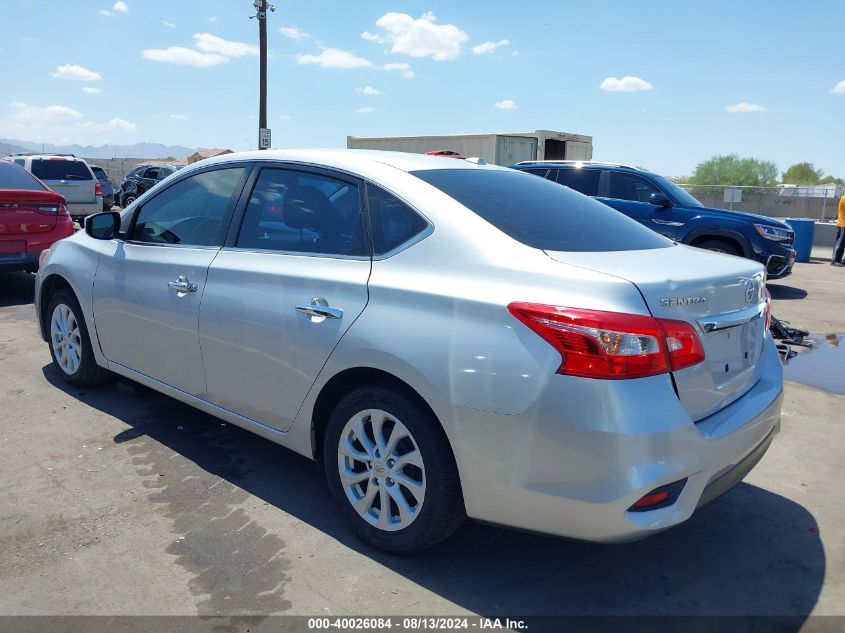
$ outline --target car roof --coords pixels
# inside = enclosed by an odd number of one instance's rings
[[[445,161],[443,157],[403,152],[374,150],[342,149],[291,149],[289,150],[270,150],[232,153],[207,159],[194,163],[189,167],[253,160],[271,160],[310,163],[352,171],[359,167],[376,164],[386,165],[406,172],[442,169],[480,169],[503,170],[507,168],[462,160]]]
[[[603,169],[611,171],[622,171],[643,174],[653,174],[649,170],[635,166],[619,163],[592,161],[586,161],[570,160],[562,161],[551,160],[547,161],[524,161],[511,166],[516,169],[537,168],[592,169]]]

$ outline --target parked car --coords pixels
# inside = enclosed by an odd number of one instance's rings
[[[426,151],[426,155],[439,156],[452,158],[459,159],[466,159],[466,156],[452,150],[432,150],[427,152]]]
[[[768,278],[777,279],[791,274],[795,256],[793,247],[794,232],[788,224],[765,216],[705,207],[692,195],[667,178],[635,167],[619,164],[578,161],[537,161],[515,164],[513,168],[547,178],[603,202],[674,241],[718,252],[749,258],[765,265]]]
[[[118,193],[120,207],[126,207],[133,203],[137,198],[180,168],[179,166],[159,165],[151,166],[145,165],[137,168],[131,171],[124,180]]]
[[[415,154],[342,150],[272,151],[224,155],[189,166],[120,213],[102,213],[87,219],[84,230],[52,248],[36,278],[35,305],[57,374],[74,386],[90,385],[115,372],[322,462],[330,490],[360,537],[388,551],[407,552],[433,545],[457,529],[464,517],[575,538],[609,542],[638,539],[675,525],[741,480],[765,452],[780,424],[783,369],[767,327],[769,304],[760,263],[673,243],[611,208],[567,188],[514,170]]]
[[[102,187],[85,160],[71,155],[45,154],[34,154],[30,155],[16,155],[6,159],[23,167],[38,178],[51,189],[65,198],[68,212],[73,219],[78,221],[88,215],[102,211]]]
[[[108,211],[115,204],[115,200],[113,184],[106,172],[102,167],[91,165],[91,169],[101,186],[103,202],[102,211]]]
[[[23,270],[33,272],[37,269],[40,254],[59,240],[73,234],[73,223],[67,211],[64,197],[52,191],[42,182],[20,166],[5,160],[0,160],[0,271],[6,272]]]

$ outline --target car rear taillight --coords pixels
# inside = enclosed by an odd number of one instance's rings
[[[102,196],[102,188],[99,182],[95,180],[95,196]]]
[[[770,325],[771,321],[771,309],[772,301],[771,294],[768,288],[765,286],[766,298],[765,323],[764,337],[769,330]]]
[[[39,212],[47,214],[52,215],[60,214],[64,209],[64,205],[58,204],[40,204],[32,206]]]
[[[648,316],[517,302],[508,305],[511,314],[548,342],[561,354],[562,362],[556,373],[595,378],[618,379],[645,377],[678,370],[702,362],[705,356],[701,341],[692,326],[686,322],[655,318]]]

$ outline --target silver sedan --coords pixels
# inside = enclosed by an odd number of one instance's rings
[[[408,552],[434,545],[457,529],[465,517],[552,534],[605,542],[639,539],[687,520],[695,509],[735,485],[761,458],[779,427],[782,392],[781,364],[767,328],[769,303],[762,266],[751,261],[674,244],[599,202],[532,175],[470,161],[385,152],[317,150],[233,154],[196,163],[160,183],[119,214],[103,213],[87,218],[84,230],[58,243],[43,257],[35,288],[40,327],[58,373],[73,385],[91,385],[117,373],[323,463],[331,491],[359,536],[388,551]]]

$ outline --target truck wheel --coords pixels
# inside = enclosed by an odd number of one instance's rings
[[[696,247],[711,251],[723,253],[741,257],[742,253],[731,243],[724,240],[716,239],[712,239],[710,240],[705,240],[696,244]]]
[[[329,488],[358,535],[367,542],[388,552],[409,553],[425,549],[445,539],[457,529],[466,517],[457,469],[450,445],[437,420],[410,398],[398,391],[384,386],[372,385],[359,388],[343,397],[330,415],[322,453]]]

